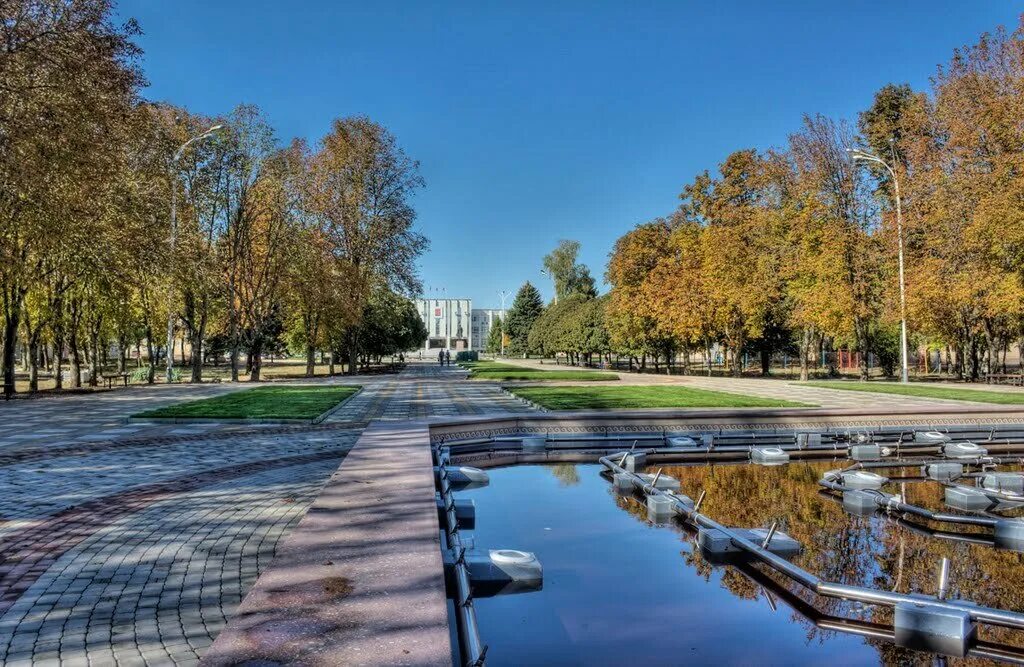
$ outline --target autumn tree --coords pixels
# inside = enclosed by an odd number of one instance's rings
[[[87,239],[93,238],[83,226],[70,230],[67,220],[99,221],[103,197],[97,195],[116,163],[116,143],[121,135],[118,124],[131,107],[141,77],[135,61],[139,51],[132,42],[138,30],[133,23],[117,27],[111,20],[111,6],[107,0],[3,0],[0,9],[0,109],[0,239],[0,302],[4,319],[2,366],[5,396],[14,393],[15,350],[27,293],[53,275],[55,259],[65,247],[80,250],[64,233],[72,230]]]
[[[398,294],[415,294],[420,287],[414,263],[427,246],[427,239],[413,228],[416,216],[411,203],[412,196],[423,185],[418,163],[407,156],[389,131],[365,117],[352,117],[335,120],[330,133],[322,139],[319,150],[310,158],[310,171],[306,195],[306,210],[317,217],[335,256],[350,268],[344,295],[354,314],[362,313],[375,285],[382,284]],[[349,363],[348,371],[354,374],[359,350],[360,321],[345,322],[341,333]]]

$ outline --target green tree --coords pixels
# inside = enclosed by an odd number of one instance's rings
[[[587,267],[577,262],[577,258],[580,247],[580,242],[572,240],[561,240],[556,248],[543,259],[545,269],[554,282],[556,300],[565,298],[573,294],[581,294],[591,298],[597,296],[595,281]]]
[[[502,341],[504,334],[503,322],[500,316],[495,316],[488,333],[488,338],[486,346],[486,351],[493,354],[501,352],[502,347]]]
[[[506,350],[512,354],[527,354],[530,350],[528,338],[531,327],[544,310],[543,300],[538,290],[530,282],[526,282],[518,291],[512,305],[507,314],[505,327],[510,340]]]

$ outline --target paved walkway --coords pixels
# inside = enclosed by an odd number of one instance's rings
[[[404,420],[446,415],[528,411],[523,404],[505,395],[494,385],[463,381],[464,370],[412,363],[400,376],[319,379],[331,383],[359,382],[365,389],[320,426],[171,425],[123,424],[126,415],[167,403],[243,389],[246,385],[158,386],[80,396],[14,401],[0,405],[0,664],[131,665],[194,664],[272,558],[279,541],[301,517],[370,420]]]

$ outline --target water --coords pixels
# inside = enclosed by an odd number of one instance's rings
[[[805,617],[826,614],[891,625],[891,610],[810,596],[796,585],[753,568],[711,566],[696,551],[690,534],[678,523],[655,525],[647,521],[646,508],[636,497],[617,495],[597,464],[492,468],[490,486],[457,494],[477,501],[476,530],[471,533],[477,548],[512,548],[536,552],[544,567],[544,589],[538,592],[477,599],[476,607],[490,665],[683,663],[774,664],[928,664],[933,656],[900,648],[887,641],[821,629]],[[845,513],[839,504],[819,493],[816,481],[833,463],[795,463],[783,467],[737,466],[666,467],[663,473],[681,479],[682,492],[695,498],[703,488],[708,493],[701,510],[725,525],[762,528],[779,519],[781,529],[800,541],[806,550],[793,562],[825,579],[903,592],[935,593],[937,565],[943,555],[951,558],[952,597],[965,597],[986,605],[1019,610],[1024,604],[1024,561],[1020,554],[919,534],[881,516],[857,517]],[[939,484],[909,482],[904,485],[909,502],[946,512]],[[1021,644],[1024,633],[983,629],[983,640]],[[898,494],[901,485],[895,481],[883,490]]]

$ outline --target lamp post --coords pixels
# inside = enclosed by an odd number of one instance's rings
[[[171,184],[171,230],[169,244],[169,258],[173,261],[175,252],[177,232],[176,204],[177,196],[177,168],[178,162],[186,149],[192,144],[209,138],[216,132],[222,129],[224,125],[218,124],[211,127],[204,132],[191,138],[179,147],[172,157]],[[173,281],[169,280],[167,292],[167,302],[168,312],[166,350],[166,382],[170,384],[172,380],[173,366],[173,333],[175,317],[173,311]]]
[[[500,356],[504,357],[504,344],[505,338],[504,331],[506,315],[505,308],[505,302],[508,295],[510,294],[508,290],[501,290],[499,294],[501,301],[501,323],[502,329],[500,333]]]
[[[904,256],[901,201],[898,178],[894,167],[876,155],[859,149],[846,149],[853,161],[874,162],[885,168],[891,176],[893,181],[897,223],[898,251],[898,264],[901,328],[901,383],[909,383],[908,354],[905,291]]]
[[[546,269],[541,269],[541,274],[551,278],[554,290],[553,303],[557,304],[558,297],[557,290],[557,284],[555,283],[555,279],[553,275],[549,273]]]

